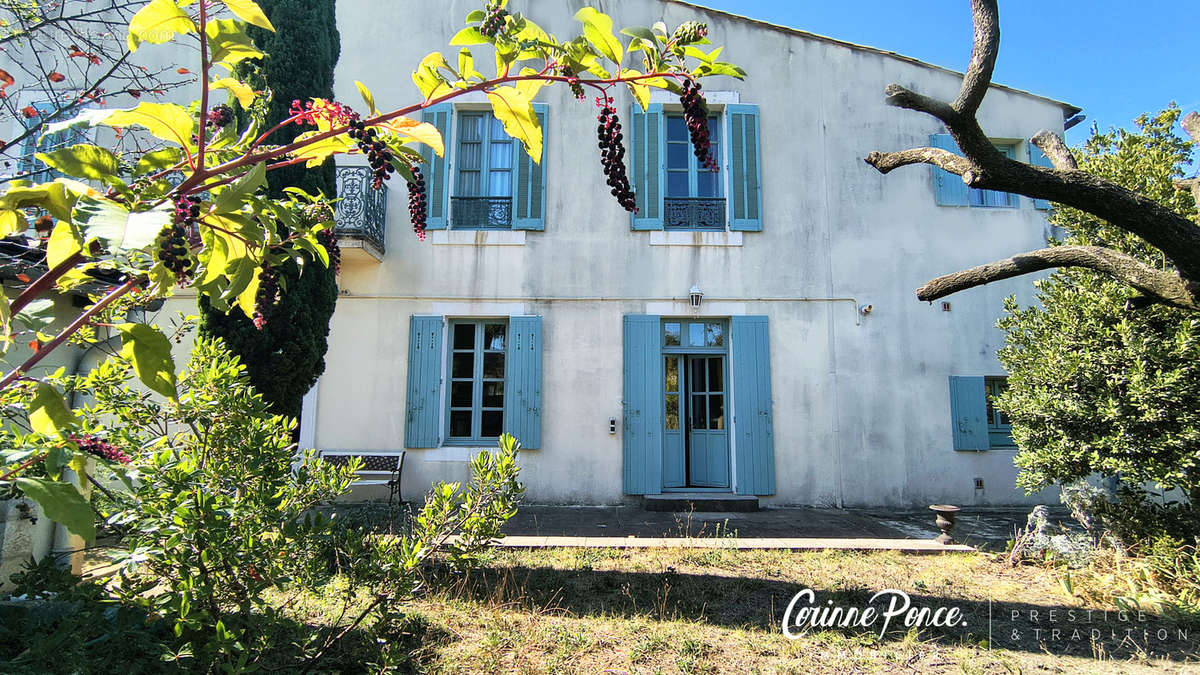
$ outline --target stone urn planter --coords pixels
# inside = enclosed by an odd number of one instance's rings
[[[40,562],[50,551],[53,543],[54,523],[46,517],[37,503],[25,497],[12,499],[0,500],[0,593],[11,590],[10,576],[21,571],[28,561]]]
[[[956,514],[960,511],[960,507],[950,505],[938,504],[928,507],[936,513],[936,524],[941,533],[935,540],[944,545],[948,545],[954,543],[951,533],[956,523]]]

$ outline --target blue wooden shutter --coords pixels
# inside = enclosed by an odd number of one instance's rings
[[[1053,168],[1053,164],[1045,154],[1038,148],[1030,144],[1029,146],[1030,160],[1031,165],[1049,168]],[[1051,208],[1051,204],[1048,200],[1035,198],[1033,201],[1034,207],[1038,209],[1047,210]]]
[[[410,320],[409,350],[405,421],[405,448],[431,448],[440,446],[441,377],[443,317],[413,315]]]
[[[730,159],[727,172],[730,197],[732,201],[730,229],[734,231],[762,231],[761,169],[758,116],[758,105],[726,105],[727,130],[730,141]]]
[[[654,103],[644,113],[635,102],[631,107],[631,115],[628,129],[632,140],[630,153],[632,170],[630,176],[631,186],[634,190],[638,212],[631,215],[631,226],[633,230],[663,230],[663,218],[664,150],[662,105]]]
[[[628,494],[660,494],[662,489],[662,464],[664,417],[663,361],[660,345],[660,317],[653,315],[626,315],[624,319],[623,402],[623,478],[624,492]]]
[[[935,201],[939,206],[969,206],[969,189],[961,177],[932,165]],[[949,151],[961,155],[957,145],[949,134],[932,134],[930,138],[930,146]]]
[[[548,116],[548,105],[541,103],[533,103],[542,130],[543,142],[541,163],[534,163],[520,142],[513,143],[516,154],[517,173],[514,194],[516,210],[512,229],[541,231],[545,229],[545,181],[549,142],[547,122]]]
[[[425,109],[422,113],[422,121],[431,124],[437,128],[442,137],[444,146],[444,155],[440,158],[427,147],[423,147],[422,151],[425,161],[421,166],[426,182],[428,198],[427,230],[437,230],[446,229],[448,220],[449,175],[448,166],[453,152],[449,132],[452,119],[452,106],[448,103],[441,103]]]
[[[768,495],[775,493],[775,468],[773,450],[773,421],[768,320],[766,316],[734,316],[731,320],[731,337],[734,423],[736,451],[735,464],[737,494]]]
[[[540,316],[515,316],[510,318],[506,356],[504,425],[507,432],[516,437],[524,448],[540,449],[541,417],[542,342],[542,322]]]
[[[987,450],[990,446],[986,413],[986,387],[984,377],[973,377],[951,376],[949,380],[954,449],[962,451],[978,451]]]

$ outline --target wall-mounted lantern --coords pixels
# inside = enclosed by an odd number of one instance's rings
[[[697,285],[693,285],[689,291],[690,304],[693,309],[698,309],[701,305],[702,299],[704,294]]]

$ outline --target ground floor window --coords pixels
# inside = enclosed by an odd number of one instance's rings
[[[494,319],[476,320],[455,320],[450,321],[450,338],[448,404],[448,440],[454,442],[477,443],[494,441],[504,430],[505,371],[506,344],[508,325],[506,321]]]
[[[1011,422],[1008,415],[995,406],[994,402],[1008,387],[1007,376],[984,377],[987,396],[987,403],[986,407],[989,438],[989,445],[993,447],[1014,445],[1011,434]]]

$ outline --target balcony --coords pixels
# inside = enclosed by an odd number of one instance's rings
[[[452,227],[460,229],[510,229],[512,224],[512,197],[451,197],[451,219]]]
[[[387,193],[386,185],[377,190],[371,188],[372,171],[366,166],[343,166],[336,169],[336,184],[338,200],[336,207],[336,232],[344,260],[357,260],[382,261],[385,251],[385,236]]]
[[[724,231],[726,224],[726,200],[722,198],[680,198],[666,197],[664,201],[664,229],[669,230],[699,230]]]

